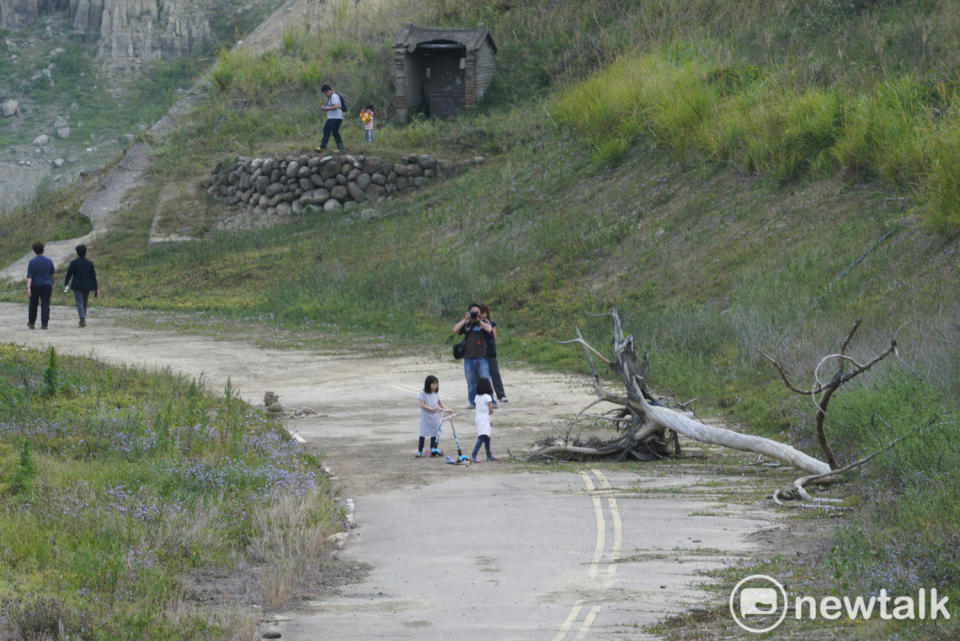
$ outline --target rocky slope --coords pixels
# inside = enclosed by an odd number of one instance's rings
[[[0,27],[20,27],[28,25],[45,15],[58,14],[68,18],[74,33],[82,36],[87,42],[97,42],[98,55],[102,58],[115,61],[132,60],[143,61],[181,57],[200,48],[211,41],[211,29],[207,16],[208,4],[201,0],[61,0],[0,0]]]

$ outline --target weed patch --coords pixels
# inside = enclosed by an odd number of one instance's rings
[[[234,396],[229,384],[223,396],[210,395],[199,382],[162,374],[106,367],[86,359],[56,358],[11,347],[0,347],[0,486],[7,487],[0,500],[0,635],[29,639],[66,634],[88,639],[224,638],[230,631],[219,615],[197,608],[185,614],[178,607],[186,598],[184,575],[208,567],[246,571],[260,599],[279,605],[321,569],[326,537],[337,529],[341,517],[318,461],[303,451],[280,426],[258,414]],[[55,368],[58,384],[51,394],[48,368]]]

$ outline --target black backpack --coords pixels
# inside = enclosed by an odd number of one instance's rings
[[[348,111],[348,107],[346,103],[342,94],[337,94],[339,98],[340,102],[340,107],[343,112],[344,112]]]

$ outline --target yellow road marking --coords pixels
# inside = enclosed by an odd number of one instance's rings
[[[573,624],[577,619],[582,608],[582,601],[577,601],[573,606],[568,616],[562,625],[556,636],[555,636],[553,641],[563,641]]]
[[[607,499],[613,527],[613,544],[610,552],[611,556],[607,569],[610,576],[615,575],[617,570],[617,562],[622,548],[623,538],[623,530],[621,516],[619,512],[617,501],[614,497],[610,496]],[[606,490],[613,490],[612,486],[603,473],[599,470],[593,469],[592,472],[599,482],[601,487]]]
[[[576,638],[577,641],[579,641],[586,638],[590,628],[597,616],[601,608],[600,604],[592,607],[582,622],[580,630]]]

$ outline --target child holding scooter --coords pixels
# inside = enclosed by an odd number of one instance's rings
[[[437,447],[437,435],[442,421],[442,410],[446,409],[439,397],[439,382],[437,377],[433,375],[428,375],[425,380],[423,389],[418,393],[418,398],[421,409],[417,457],[436,455],[443,455],[442,451]],[[430,438],[430,449],[424,454],[425,438]]]
[[[478,437],[471,458],[473,464],[482,462],[476,457],[482,444],[485,449],[487,461],[495,461],[499,459],[491,454],[491,415],[494,409],[492,384],[488,378],[481,378],[477,384],[477,394],[475,398],[475,421]]]

